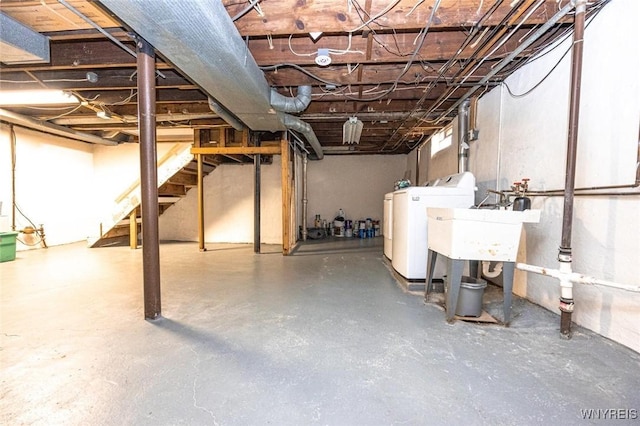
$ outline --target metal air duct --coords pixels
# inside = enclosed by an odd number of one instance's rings
[[[206,0],[167,0],[162,2],[155,0],[99,0],[100,4],[107,8],[135,32],[156,48],[158,52],[177,67],[214,99],[209,105],[222,118],[237,129],[245,126],[254,131],[281,131],[288,128],[299,131],[305,136],[319,158],[323,156],[321,147],[311,127],[298,119],[286,119],[289,124],[295,122],[294,127],[289,127],[278,112],[298,112],[304,110],[311,100],[311,86],[300,86],[296,97],[288,98],[271,90],[265,78],[221,2]]]
[[[458,107],[458,172],[461,173],[469,171],[468,161],[469,151],[468,137],[469,131],[469,111],[470,103],[469,99],[465,99]]]
[[[303,134],[315,152],[315,156],[312,156],[311,159],[323,159],[323,153],[322,148],[311,126],[297,117],[285,113],[292,112],[300,112],[307,108],[311,100],[312,86],[299,86],[297,90],[297,96],[293,97],[287,97],[280,94],[274,89],[271,90],[271,105],[279,112],[279,116],[282,122],[288,129],[297,131]]]
[[[297,97],[287,97],[282,95],[272,88],[271,91],[271,97],[270,101],[272,106],[278,111],[289,113],[292,112],[300,112],[306,109],[311,101],[312,86],[299,86],[297,90]]]
[[[98,2],[111,11],[136,33],[156,48],[159,53],[172,63],[236,117],[252,130],[277,131],[285,130],[270,102],[270,89],[263,73],[259,68],[224,7],[223,2],[207,0],[168,0],[164,1],[150,0],[102,0]]]
[[[321,160],[324,156],[322,148],[313,130],[310,125],[297,117],[281,112],[278,115],[281,121],[288,129],[296,131],[303,135],[309,143],[315,154],[309,157],[311,159]]]
[[[227,123],[232,126],[235,130],[242,131],[246,128],[244,125],[223,107],[211,98],[209,98],[208,101],[210,109],[215,113]]]

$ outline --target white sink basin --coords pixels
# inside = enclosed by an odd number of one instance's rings
[[[537,223],[540,219],[540,210],[528,210],[522,211],[449,208],[427,208],[428,222],[428,248],[452,259],[460,259],[515,262],[517,255],[521,232],[523,223]]]

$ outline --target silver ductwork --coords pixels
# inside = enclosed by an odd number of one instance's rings
[[[156,48],[158,52],[204,90],[214,100],[212,108],[219,107],[221,112],[213,110],[224,120],[237,129],[245,126],[254,131],[281,131],[289,128],[277,111],[288,112],[299,112],[307,107],[311,99],[311,86],[301,86],[296,97],[288,98],[271,90],[264,74],[255,61],[225,8],[222,2],[207,0],[164,0],[97,0],[100,4],[120,19],[137,34]],[[310,125],[297,123],[297,128],[305,128],[303,134],[318,156],[322,159],[322,150]]]
[[[224,7],[223,2],[207,0],[99,0],[101,4],[120,19],[137,34],[153,46],[163,56],[248,127],[252,130],[277,131],[286,130],[270,105],[270,89],[264,74],[259,68]]]
[[[108,140],[92,134],[81,132],[62,126],[35,119],[0,108],[0,121],[10,123],[22,127],[55,135],[88,143],[104,145],[119,145],[116,141]]]
[[[310,125],[297,117],[279,111],[278,116],[283,124],[289,129],[300,133],[305,137],[315,154],[308,157],[311,159],[321,160],[324,156],[322,148],[313,130]]]
[[[469,123],[470,119],[469,114],[470,103],[469,99],[465,99],[458,107],[458,172],[461,173],[469,171],[468,161],[470,145],[469,144],[469,130],[470,126]]]
[[[270,101],[272,106],[278,111],[289,113],[294,112],[301,112],[307,108],[311,101],[312,87],[310,86],[299,86],[297,90],[297,96],[293,97],[287,97],[278,93],[273,87],[271,90],[271,97]]]
[[[280,94],[274,89],[271,90],[271,105],[278,111],[278,115],[281,121],[288,129],[296,131],[302,134],[315,152],[310,158],[316,160],[323,159],[323,153],[322,148],[312,128],[309,124],[294,116],[286,114],[290,112],[300,112],[306,109],[311,101],[312,86],[298,86],[296,97],[287,97]]]
[[[208,101],[210,109],[215,113],[222,119],[236,130],[243,131],[246,127],[237,119],[223,107],[211,98],[209,98]]]

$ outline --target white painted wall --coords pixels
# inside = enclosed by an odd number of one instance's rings
[[[253,200],[254,168],[252,164],[244,165],[221,165],[204,178],[205,222],[205,241],[215,243],[253,243]],[[282,244],[282,218],[281,167],[280,156],[273,156],[273,165],[261,165],[261,242],[268,244]],[[197,241],[197,193],[195,189],[188,192],[186,197],[164,212],[159,222],[161,240]]]
[[[636,21],[640,13],[640,3],[635,0],[616,0],[605,7],[586,30],[576,183],[577,187],[634,183],[635,178],[640,110],[640,86],[637,74],[640,67],[640,31]],[[534,189],[551,189],[564,187],[567,136],[570,69],[570,54],[538,89],[524,98],[513,98],[502,88],[496,88],[481,98],[478,113],[479,140],[471,145],[470,169],[475,174],[479,189],[476,202],[483,198],[487,188],[507,189],[515,181],[528,176]],[[640,262],[640,197],[577,197],[574,208],[573,229],[573,270],[605,280],[636,285],[640,283],[637,267]],[[640,352],[640,294],[596,286],[574,285],[575,310],[573,321]],[[535,197],[532,208],[542,209],[541,223],[527,226],[519,261],[554,268],[561,236],[563,206],[561,197]],[[559,286],[556,280],[537,275],[517,272],[514,292],[558,313]],[[553,66],[568,47],[566,42],[557,49],[514,74],[506,81],[514,93],[523,93],[537,83]]]
[[[37,227],[43,223],[47,244],[52,246],[79,241],[86,239],[91,216],[91,203],[86,201],[92,197],[93,163],[93,146],[86,143],[74,141],[25,129],[14,127],[16,135],[16,201],[19,207]],[[9,126],[0,125],[0,199],[3,203],[2,214],[7,216],[1,220],[2,231],[9,231],[11,223],[11,146]],[[16,226],[19,230],[31,224],[17,212],[16,217]],[[19,235],[18,238],[28,243],[36,243],[40,240],[27,235]],[[18,242],[16,247],[18,251],[42,246],[26,246]]]
[[[309,188],[308,217],[307,226],[312,227],[315,215],[320,214],[322,219],[332,221],[341,207],[344,211],[348,219],[355,220],[370,218],[382,221],[384,194],[393,191],[394,183],[398,180],[403,178],[407,162],[407,155],[363,155],[359,156],[325,156],[323,160],[309,162],[308,167]]]
[[[122,144],[117,146],[98,146],[94,147],[93,165],[94,173],[93,210],[94,216],[92,220],[92,235],[99,236],[99,225],[101,220],[109,215],[114,209],[116,200],[131,188],[135,184],[140,183],[140,148],[138,144]],[[166,154],[178,147],[190,146],[190,143],[170,143],[157,143],[157,152],[158,164],[161,165]]]

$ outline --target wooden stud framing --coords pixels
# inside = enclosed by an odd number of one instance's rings
[[[291,249],[290,238],[291,205],[290,200],[291,185],[290,178],[290,168],[289,147],[286,132],[282,134],[281,145],[281,171],[282,193],[282,233],[283,255],[289,255]]]
[[[281,150],[281,146],[261,146],[259,147],[195,147],[191,149],[191,153],[195,155],[199,154],[210,155],[217,155],[215,154],[224,155],[242,154],[251,155],[255,154],[272,155],[279,155]]]
[[[136,209],[133,209],[129,216],[130,226],[129,232],[130,236],[130,248],[134,250],[137,249],[138,245],[137,240],[137,233],[138,235],[137,228],[137,216]]]

